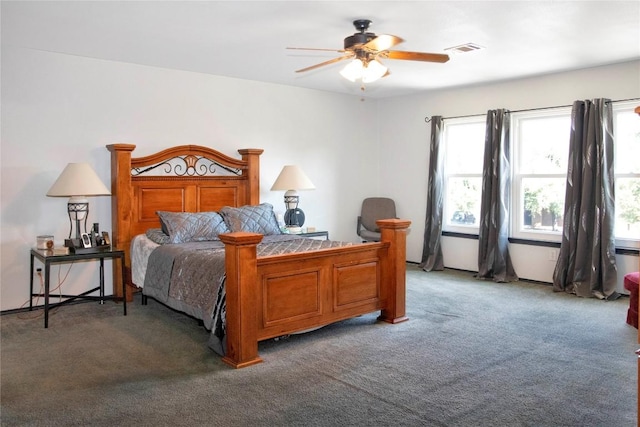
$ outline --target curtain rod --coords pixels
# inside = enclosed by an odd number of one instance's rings
[[[511,113],[515,113],[529,111],[545,110],[549,109],[562,108],[566,108],[574,106],[572,105],[562,105],[550,107],[543,107],[527,109],[515,110],[510,111]],[[447,117],[443,117],[443,120],[464,118],[480,116],[487,113],[483,113],[481,114],[474,114],[457,116]],[[609,101],[610,103],[614,103],[632,101],[640,101],[640,98],[629,98],[625,99]],[[425,119],[425,122],[428,123],[432,120],[428,115]]]

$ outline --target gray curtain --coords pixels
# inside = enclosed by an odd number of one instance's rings
[[[592,101],[577,101],[573,103],[568,166],[563,224],[563,232],[560,252],[553,276],[553,287],[555,291],[563,291],[585,297],[595,297],[603,299],[614,299],[619,296],[616,291],[617,275],[614,226],[615,211],[614,194],[613,117],[610,100],[596,99]]]
[[[497,282],[506,282],[518,280],[511,261],[508,249],[508,234],[510,195],[510,114],[507,110],[500,109],[487,111],[486,131],[483,170],[481,210],[479,228],[478,278],[490,278]]]
[[[442,153],[440,147],[443,130],[443,120],[441,116],[432,116],[431,121],[430,152],[428,187],[426,217],[422,258],[420,266],[425,271],[435,271],[444,269],[441,241],[443,206],[443,194],[442,194],[444,175],[442,160]]]

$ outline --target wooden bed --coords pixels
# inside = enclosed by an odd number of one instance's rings
[[[256,257],[256,248],[263,238],[261,234],[241,232],[223,234],[219,236],[225,246],[226,292],[226,324],[227,350],[223,360],[232,367],[239,368],[262,362],[258,352],[258,341],[328,324],[367,313],[380,311],[379,321],[397,323],[407,320],[405,313],[406,234],[410,221],[390,219],[379,221],[382,237],[380,243],[366,243],[301,253]],[[126,253],[126,269],[130,272],[130,245],[134,236],[145,233],[147,229],[161,227],[156,211],[195,212],[218,211],[225,206],[259,205],[260,149],[238,149],[241,159],[232,158],[208,147],[189,145],[173,147],[145,157],[132,158],[135,144],[113,144],[106,147],[111,153],[112,218],[112,245]],[[122,287],[118,283],[119,275],[114,274],[114,291],[119,298]],[[130,291],[123,297],[132,300]]]

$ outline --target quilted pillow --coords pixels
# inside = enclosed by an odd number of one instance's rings
[[[155,243],[162,245],[168,243],[169,243],[169,235],[165,233],[162,229],[158,228],[151,228],[153,229],[148,229],[145,233],[147,237],[148,238]]]
[[[219,240],[218,234],[230,232],[221,215],[216,212],[177,212],[157,211],[159,217],[165,233],[169,235],[169,239],[168,243],[181,243],[203,241]]]
[[[220,212],[231,231],[234,232],[240,231],[258,233],[265,235],[270,235],[281,234],[272,205],[268,203],[263,203],[258,205],[249,205],[237,208],[229,207],[223,207]]]

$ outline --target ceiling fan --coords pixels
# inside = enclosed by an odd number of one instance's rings
[[[321,63],[297,70],[297,74],[339,62],[344,60],[353,59],[340,73],[344,77],[351,81],[362,79],[362,83],[369,83],[389,74],[388,69],[378,60],[383,59],[405,60],[443,63],[449,61],[449,56],[445,54],[389,50],[404,41],[401,37],[386,34],[378,35],[367,31],[372,21],[367,19],[358,19],[352,22],[358,32],[344,39],[344,50],[310,48],[288,48],[286,49],[327,51],[333,51],[345,54],[344,55]]]

